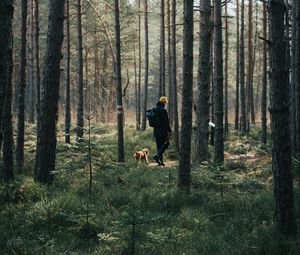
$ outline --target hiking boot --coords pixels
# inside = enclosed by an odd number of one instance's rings
[[[153,158],[156,162],[159,166],[161,163],[159,160],[159,156],[157,155],[156,154]]]
[[[164,162],[160,162],[159,165],[160,166],[165,166],[165,163]]]

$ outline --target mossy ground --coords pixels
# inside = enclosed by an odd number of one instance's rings
[[[299,235],[294,239],[284,241],[275,234],[273,221],[274,207],[272,184],[271,161],[269,146],[261,147],[259,143],[259,133],[255,130],[247,137],[233,131],[226,143],[225,163],[223,167],[214,166],[210,161],[198,166],[193,166],[191,193],[179,192],[176,187],[177,181],[177,156],[172,147],[167,152],[167,167],[158,167],[154,165],[136,164],[133,155],[135,150],[148,147],[150,151],[150,161],[155,150],[155,143],[152,137],[152,131],[141,132],[135,131],[133,127],[127,127],[125,133],[126,163],[117,164],[115,128],[110,126],[93,126],[91,139],[93,178],[91,195],[88,191],[89,177],[87,163],[87,140],[69,145],[63,143],[63,133],[59,133],[57,151],[57,165],[54,184],[49,187],[35,183],[33,179],[33,169],[35,145],[35,129],[31,127],[27,128],[26,143],[26,161],[23,173],[18,175],[16,181],[9,185],[0,184],[0,254],[154,254],[190,255],[197,254],[225,255],[246,254],[299,254],[300,248]],[[299,226],[299,188],[295,181],[295,196],[297,216]]]

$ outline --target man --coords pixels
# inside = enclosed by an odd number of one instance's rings
[[[165,166],[165,164],[163,160],[163,155],[166,149],[168,148],[169,144],[169,138],[172,131],[170,127],[168,113],[165,107],[166,107],[167,101],[168,103],[167,97],[161,97],[158,103],[157,103],[156,107],[160,121],[160,122],[159,126],[155,127],[154,128],[154,136],[156,140],[157,149],[157,153],[153,158],[158,164],[160,166]]]

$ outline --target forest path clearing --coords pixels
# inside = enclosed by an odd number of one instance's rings
[[[158,166],[157,163],[153,162],[151,162],[152,160],[151,158],[150,161],[148,165],[148,167],[152,168],[156,168],[158,167],[163,169],[166,168],[171,168],[178,167],[178,161],[171,160],[167,160],[163,163],[165,163],[165,166]]]

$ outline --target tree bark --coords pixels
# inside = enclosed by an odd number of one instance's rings
[[[12,0],[0,0],[0,33],[1,37],[0,42],[0,57],[1,55],[0,62],[0,150],[1,152],[3,136],[2,131],[2,120],[1,116],[3,111],[4,104],[6,92],[7,84],[9,81],[9,65],[12,52],[12,24],[14,8],[13,3],[15,2]]]
[[[121,47],[120,30],[119,9],[119,2],[120,1],[116,0],[114,1],[115,5],[115,29],[116,57],[115,68],[116,90],[116,98],[117,104],[116,108],[117,112],[118,137],[118,162],[125,162],[124,147],[123,126],[123,115],[124,113],[122,99],[122,87],[121,66]]]
[[[94,46],[94,79],[93,98],[93,112],[95,113],[96,121],[97,122],[101,121],[100,120],[99,118],[100,116],[99,112],[100,100],[100,66],[99,47],[99,37],[97,34],[97,23],[95,22],[94,38],[94,42],[96,46],[95,48]]]
[[[36,101],[37,117],[37,119],[40,111],[41,97],[41,87],[40,82],[41,84],[40,77],[40,55],[39,36],[39,0],[34,0],[35,5],[34,8],[35,13],[34,14],[35,20],[34,18],[35,24],[35,55],[36,75],[35,74],[36,81]]]
[[[248,128],[247,126],[247,131],[249,131],[250,127],[250,120],[252,124],[255,124],[255,116],[254,105],[253,84],[253,69],[254,71],[253,47],[253,0],[249,0],[248,11],[248,63],[247,84],[247,96],[247,103],[246,107],[247,121]]]
[[[100,98],[101,96],[100,106],[101,112],[100,117],[101,115],[100,119],[104,124],[107,120],[107,116],[106,112],[107,108],[106,106],[109,104],[109,100],[107,90],[107,80],[108,74],[107,76],[108,58],[108,49],[107,45],[105,45],[103,50],[102,65],[101,84],[101,90]]]
[[[240,13],[239,8],[240,10],[239,4],[239,0],[236,0],[236,15],[237,19],[236,34],[236,76],[236,89],[235,108],[235,130],[239,130],[239,121],[240,101],[240,95],[239,91],[240,87],[240,30],[239,32],[240,26],[239,17]]]
[[[172,84],[172,59],[171,46],[172,48],[171,41],[171,9],[170,0],[167,0],[167,40],[168,48],[167,50],[168,64],[168,106],[169,118],[170,126],[173,127],[174,121],[174,102],[173,104],[174,98]]]
[[[203,0],[200,4],[200,31],[199,54],[200,54],[198,66],[198,87],[197,128],[197,161],[200,162],[208,160],[208,150],[209,128],[209,114],[210,92],[210,86],[211,64],[211,44],[212,28],[213,24],[211,22],[211,0]]]
[[[16,166],[18,171],[21,172],[23,167],[24,159],[24,140],[25,118],[25,98],[26,76],[26,43],[27,21],[27,13],[28,9],[27,0],[22,0],[22,6],[21,29],[21,38],[20,61],[20,74],[18,92],[18,105],[17,109],[18,117],[17,131],[16,154]]]
[[[177,59],[176,38],[176,0],[172,0],[172,76],[171,81],[172,79],[172,86],[173,103],[174,125],[174,138],[176,151],[179,152],[179,130],[178,109],[177,88]]]
[[[245,45],[244,34],[245,24],[244,13],[244,9],[245,3],[244,5],[244,0],[242,0],[241,7],[241,22],[240,41],[240,89],[241,109],[241,132],[246,134],[247,130],[246,113],[245,94]]]
[[[215,55],[215,78],[214,76],[215,82],[215,98],[214,102],[215,106],[215,125],[216,123],[215,132],[215,162],[220,163],[224,163],[224,147],[223,124],[223,55],[222,48],[223,50],[222,43],[222,19],[221,4],[221,0],[215,0],[215,39],[214,43],[215,47],[214,49]]]
[[[215,64],[214,45],[215,39],[213,35],[212,37],[211,50],[211,73],[210,77],[211,89],[210,99],[211,101],[211,106],[210,110],[211,114],[211,120],[214,124],[215,122],[215,111],[214,107],[215,103],[215,78],[214,80],[215,72]],[[210,145],[213,146],[215,145],[215,127],[211,126],[210,129]],[[215,1],[212,1],[212,9],[211,22],[214,26],[215,8]]]
[[[297,141],[296,128],[297,124],[296,119],[296,72],[297,68],[296,64],[297,42],[297,30],[296,13],[298,1],[294,0],[292,0],[292,31],[291,52],[291,94],[290,92],[291,98],[291,108],[290,112],[291,116],[290,115],[291,121],[291,145],[292,155],[296,155]]]
[[[12,111],[12,80],[13,64],[12,49],[11,51],[10,61],[8,64],[9,70],[9,74],[7,83],[5,100],[3,110],[2,116],[3,124],[2,128],[3,134],[3,178],[5,182],[9,182],[14,180],[14,166],[13,149],[14,145],[13,134]]]
[[[70,56],[71,52],[70,51],[70,15],[70,11],[69,0],[66,0],[66,7],[65,5],[66,10],[66,14],[65,27],[66,31],[65,36],[65,41],[66,49],[65,47],[66,53],[66,61],[65,80],[66,84],[65,89],[66,89],[65,108],[65,141],[66,143],[70,143],[70,138],[71,118],[71,104],[70,83]]]
[[[141,63],[142,59],[141,54],[141,1],[143,0],[138,0],[138,7],[139,11],[138,18],[138,76],[137,93],[137,97],[136,122],[136,129],[139,130],[141,129]]]
[[[63,28],[65,1],[63,0],[49,0],[49,12],[47,33],[45,62],[43,84],[42,82],[43,93],[41,103],[41,110],[38,127],[37,140],[36,160],[35,171],[35,179],[39,182],[51,184],[53,181],[53,175],[51,171],[55,170],[56,146],[56,128],[58,108],[60,76],[60,61],[62,57]]]
[[[159,85],[158,98],[162,96],[165,96],[165,19],[165,5],[164,1],[166,0],[161,0],[161,15],[160,40],[160,61],[159,65],[160,69],[159,76]]]
[[[76,132],[77,138],[76,136],[77,141],[81,141],[79,140],[83,137],[84,119],[84,105],[83,86],[84,88],[83,81],[83,56],[82,35],[82,24],[81,19],[82,21],[81,4],[81,0],[77,0],[77,51],[78,57],[77,62],[78,60],[77,79],[77,125]]]
[[[225,110],[225,115],[224,117],[225,121],[224,134],[225,139],[229,134],[228,112],[228,70],[229,52],[229,33],[228,14],[228,4],[226,1],[225,6],[225,68],[224,72],[225,78],[224,84],[225,88],[225,96],[224,100],[225,100],[224,104]]]
[[[0,103],[4,99],[3,105],[0,105],[0,134],[3,132],[3,179],[6,183],[14,180],[14,170],[13,147],[13,136],[12,113],[12,81],[13,59],[12,26],[13,13],[14,11],[13,5],[13,1],[3,1],[0,5],[0,34],[4,37],[0,41],[0,53],[1,57],[0,64]],[[5,88],[5,93],[1,94],[3,88]],[[0,149],[1,151],[1,144]]]
[[[296,10],[296,31],[297,29],[296,36],[296,63],[296,75],[295,94],[295,101],[296,121],[296,141],[297,141],[295,150],[296,154],[300,154],[300,45],[299,47],[300,39],[300,5],[299,1],[297,1]]]
[[[184,55],[183,64],[183,90],[182,95],[184,99],[182,102],[181,132],[180,141],[180,149],[179,170],[178,187],[181,189],[190,190],[190,180],[191,164],[190,160],[191,152],[191,144],[192,122],[192,112],[193,90],[193,6],[194,0],[184,0],[184,17],[183,40],[183,57]]]
[[[29,23],[30,31],[29,50],[28,48],[29,54],[29,60],[30,66],[29,64],[30,69],[29,74],[30,79],[29,80],[29,108],[28,112],[29,112],[28,120],[30,123],[34,123],[35,121],[35,85],[34,87],[35,82],[34,63],[34,13],[34,4],[33,0],[30,0],[30,19]]]
[[[263,73],[262,88],[261,109],[262,132],[261,136],[261,140],[263,144],[267,144],[267,50],[268,44],[267,46],[267,41],[264,41],[263,58]],[[266,3],[263,3],[263,38],[267,38],[267,8]]]
[[[271,69],[270,80],[270,109],[272,136],[273,145],[272,152],[272,166],[274,187],[275,203],[275,221],[278,232],[284,236],[288,236],[296,233],[296,225],[294,212],[293,181],[291,170],[291,153],[290,138],[289,115],[289,90],[288,73],[286,57],[286,44],[284,36],[285,29],[284,26],[284,18],[285,6],[283,0],[269,0],[270,35],[271,46],[270,57],[270,65]]]
[[[148,82],[149,62],[149,48],[148,29],[148,0],[144,0],[144,12],[145,18],[144,16],[145,35],[145,62],[144,81],[144,100],[143,104],[142,123],[142,128],[141,128],[144,132],[146,129],[146,113],[147,109],[148,93]]]

